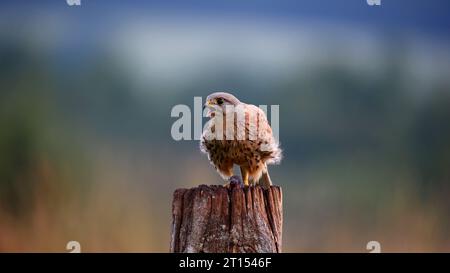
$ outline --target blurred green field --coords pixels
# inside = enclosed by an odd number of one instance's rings
[[[284,190],[284,252],[366,252],[366,243],[375,239],[381,243],[382,251],[450,252],[450,76],[450,46],[447,41],[425,37],[417,43],[408,36],[371,35],[365,40],[355,32],[344,32],[346,39],[336,35],[332,26],[325,27],[326,32],[307,36],[313,25],[293,31],[299,37],[292,40],[289,33],[270,32],[261,36],[258,28],[244,27],[239,34],[228,32],[230,28],[218,29],[218,36],[211,36],[205,27],[176,22],[172,25],[140,23],[109,25],[109,31],[88,33],[89,26],[57,18],[68,27],[77,25],[85,36],[79,40],[52,24],[41,24],[47,36],[32,35],[36,18],[16,22],[17,32],[2,26],[0,35],[0,252],[64,252],[67,241],[80,241],[83,252],[168,252],[169,244],[172,193],[176,188],[223,182],[199,151],[197,141],[174,141],[169,134],[174,118],[170,118],[170,109],[177,104],[193,105],[193,96],[205,96],[214,91],[225,90],[232,92],[243,101],[255,104],[280,104],[280,141],[285,155],[281,165],[271,167],[271,178]],[[221,47],[221,34],[232,41]]]

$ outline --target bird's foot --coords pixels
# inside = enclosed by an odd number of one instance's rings
[[[244,186],[244,182],[243,184],[241,177],[236,175],[235,175],[231,177],[230,177],[228,181],[224,186],[230,189],[233,189],[235,187],[243,188]]]

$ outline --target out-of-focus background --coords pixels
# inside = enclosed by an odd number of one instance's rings
[[[284,188],[284,252],[366,252],[366,243],[375,239],[381,243],[382,251],[450,251],[450,19],[448,15],[450,4],[447,0],[415,1],[382,1],[380,7],[370,7],[365,0],[334,1],[328,0],[236,1],[201,0],[133,1],[81,0],[81,6],[68,6],[65,0],[48,1],[2,1],[0,5],[0,251],[64,252],[67,241],[80,241],[83,251],[167,252],[169,247],[172,193],[176,188],[223,182],[199,151],[197,141],[173,141],[170,132],[173,121],[170,112],[174,105],[183,104],[193,107],[193,96],[205,96],[214,91],[230,91],[243,101],[255,104],[280,105],[280,142],[285,152],[282,165],[270,167],[272,179]]]

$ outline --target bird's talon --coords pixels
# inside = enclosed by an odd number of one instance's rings
[[[226,187],[231,188],[231,189],[235,187],[243,188],[244,187],[244,183],[242,181],[241,177],[236,175],[229,178],[229,182],[226,185]]]

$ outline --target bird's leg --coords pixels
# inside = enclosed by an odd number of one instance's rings
[[[268,189],[273,184],[270,178],[267,166],[265,163],[264,166],[262,176],[262,184],[263,188]]]
[[[249,173],[247,169],[247,168],[240,166],[240,168],[243,184],[244,182],[244,186],[249,186]]]
[[[225,187],[229,188],[230,186],[230,181],[231,183],[234,178],[235,180],[233,173],[233,168],[232,170],[233,165],[229,166],[228,167],[230,168],[225,168],[221,170],[219,172],[221,176],[225,181],[226,182],[224,186]]]

